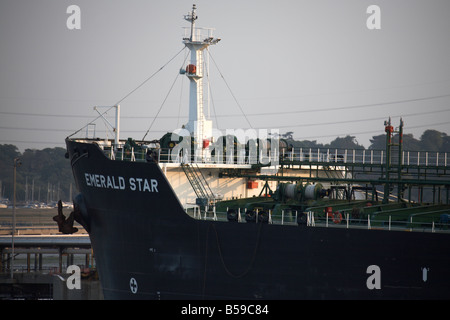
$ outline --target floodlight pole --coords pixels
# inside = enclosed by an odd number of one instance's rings
[[[15,213],[16,205],[16,171],[17,167],[21,165],[20,158],[14,158],[13,182],[13,200],[12,221],[12,252],[10,264],[10,271],[11,279],[13,279],[14,259],[15,254],[14,243],[14,238],[16,230],[16,211]]]

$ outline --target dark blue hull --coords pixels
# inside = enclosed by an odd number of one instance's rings
[[[186,214],[159,166],[155,163],[115,161],[109,160],[96,145],[67,140],[67,147],[80,197],[83,222],[89,232],[104,293],[105,299],[450,299],[450,238],[449,234],[315,227],[196,220]]]

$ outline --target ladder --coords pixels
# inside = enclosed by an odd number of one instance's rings
[[[198,199],[203,199],[207,202],[203,205],[209,205],[211,201],[214,201],[216,197],[213,193],[206,180],[199,168],[197,164],[183,164],[182,162],[181,166],[186,175],[186,176],[192,187]]]

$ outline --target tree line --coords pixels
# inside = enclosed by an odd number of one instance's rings
[[[66,149],[58,147],[41,149],[43,150],[26,149],[22,154],[15,145],[9,144],[0,144],[0,199],[9,199],[12,203],[13,195],[13,181],[14,159],[19,157],[20,161],[16,169],[16,201],[21,204],[35,202],[53,202],[58,200],[69,201],[71,198],[71,188],[73,194],[75,191],[75,185],[69,161],[65,157]]]
[[[424,132],[419,139],[414,138],[412,134],[403,134],[403,151],[418,151],[441,152],[450,152],[450,137],[445,133],[430,129]],[[315,140],[303,140],[299,141],[293,139],[293,132],[287,132],[281,135],[293,148],[322,148],[355,149],[365,149],[365,147],[357,142],[356,137],[348,135],[344,137],[338,137],[329,143],[325,144],[319,143]],[[386,150],[386,134],[381,134],[372,137],[370,140],[369,150]],[[392,142],[397,143],[399,142],[399,138],[398,134],[394,134]]]

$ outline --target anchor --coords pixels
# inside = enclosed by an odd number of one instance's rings
[[[78,207],[74,205],[74,211],[72,211],[67,219],[66,218],[63,213],[62,205],[62,201],[60,199],[58,202],[58,215],[54,216],[53,220],[57,222],[60,233],[61,232],[64,234],[72,234],[78,231],[78,228],[74,227],[73,226],[75,218],[75,214],[76,215],[80,214]]]

